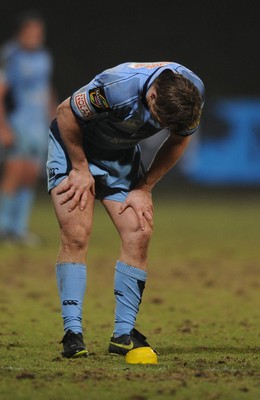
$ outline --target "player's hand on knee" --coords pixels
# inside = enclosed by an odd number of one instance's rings
[[[62,182],[59,187],[57,191],[57,195],[62,195],[62,200],[61,198],[60,204],[62,205],[70,202],[68,211],[70,212],[74,210],[78,206],[82,211],[86,208],[89,192],[95,197],[95,182],[93,177],[89,171],[79,171],[71,170],[67,179]]]
[[[121,206],[119,210],[119,214],[121,214],[130,206],[135,212],[137,216],[141,229],[145,231],[145,226],[147,222],[152,229],[153,225],[153,206],[151,192],[145,190],[137,189],[133,189],[129,194],[125,202]]]

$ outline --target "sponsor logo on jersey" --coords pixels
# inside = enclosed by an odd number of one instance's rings
[[[132,68],[144,68],[151,69],[161,67],[169,64],[172,62],[157,62],[153,63],[133,63],[129,64],[129,67]]]
[[[89,95],[90,101],[92,105],[97,112],[101,112],[102,111],[107,110],[110,108],[103,88],[102,87],[98,87],[93,89],[92,88],[89,92]]]
[[[74,100],[75,104],[77,108],[85,119],[92,119],[94,116],[94,114],[89,105],[87,101],[86,94],[84,93],[80,93],[75,95]]]

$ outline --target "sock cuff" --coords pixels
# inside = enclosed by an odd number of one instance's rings
[[[56,263],[56,273],[63,274],[67,274],[77,275],[81,276],[82,274],[85,275],[86,273],[87,267],[85,264],[81,263]]]
[[[146,281],[147,276],[147,272],[138,268],[131,266],[120,261],[117,261],[116,266],[116,271],[126,275],[137,279],[142,281]]]

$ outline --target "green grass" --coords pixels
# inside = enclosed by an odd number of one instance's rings
[[[37,399],[58,399],[123,400],[186,399],[227,400],[260,399],[260,218],[259,193],[252,192],[191,191],[171,194],[160,199],[158,190],[155,196],[155,232],[151,243],[149,275],[136,327],[147,335],[150,342],[160,352],[159,365],[127,365],[123,358],[112,357],[107,354],[108,341],[113,328],[114,299],[113,292],[113,277],[119,242],[117,235],[103,208],[97,203],[94,229],[88,259],[88,287],[84,307],[84,325],[85,339],[92,354],[88,359],[70,360],[63,359],[60,355],[61,346],[59,342],[63,334],[55,279],[54,264],[59,243],[58,228],[49,198],[43,197],[38,199],[33,213],[32,228],[43,236],[44,245],[37,249],[1,247],[0,272],[0,355],[0,398],[4,400]]]

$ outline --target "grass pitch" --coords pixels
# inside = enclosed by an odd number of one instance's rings
[[[0,340],[0,396],[2,400],[44,399],[137,400],[174,399],[239,400],[260,399],[260,218],[259,193],[251,191],[229,193],[203,190],[194,192],[186,188],[187,193],[171,193],[167,199],[155,194],[155,230],[150,249],[150,268],[146,288],[136,326],[147,335],[149,343],[160,352],[159,365],[127,365],[122,357],[110,357],[106,351],[113,326],[114,303],[113,288],[113,277],[119,242],[117,235],[103,208],[97,203],[94,228],[88,260],[88,287],[84,307],[84,336],[92,356],[86,359],[70,360],[61,358],[59,341],[63,335],[54,269],[54,264],[59,243],[58,228],[49,198],[44,196],[38,200],[33,213],[32,228],[43,236],[44,242],[42,247],[35,249],[1,247],[0,292],[1,305]]]

